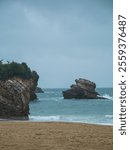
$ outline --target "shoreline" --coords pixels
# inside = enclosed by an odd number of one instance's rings
[[[69,121],[42,121],[28,120],[18,120],[4,119],[0,119],[0,123],[3,122],[30,122],[34,123],[32,122],[39,123],[70,123],[74,124],[72,123],[77,124],[85,124],[89,125],[87,124],[92,125],[98,125],[101,126],[99,125],[104,126],[112,126],[113,128],[113,124],[99,123],[89,123],[81,122],[71,121],[73,122]]]
[[[58,122],[45,122],[15,121],[1,121],[0,124],[0,130],[1,128],[0,137],[0,149],[5,150],[18,150],[16,149],[23,150],[87,150],[112,150],[113,146],[113,127],[111,126],[90,124],[78,123],[72,123],[66,122],[68,123]]]

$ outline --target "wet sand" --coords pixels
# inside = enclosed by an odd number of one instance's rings
[[[44,122],[11,122],[1,121],[0,124],[0,150],[112,150],[113,148],[113,135],[112,126],[94,125],[88,124],[72,123]]]

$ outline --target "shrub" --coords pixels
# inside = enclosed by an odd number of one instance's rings
[[[38,76],[37,72],[33,71],[31,71],[31,70],[25,62],[20,63],[22,64],[12,61],[14,62],[8,63],[10,62],[6,63],[2,63],[2,61],[0,61],[0,80],[5,80],[13,77],[16,76],[20,77],[24,79],[28,79],[32,78],[36,81],[38,81],[39,76]]]

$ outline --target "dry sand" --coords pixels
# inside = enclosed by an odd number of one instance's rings
[[[112,126],[90,125],[91,124],[70,123],[56,123],[30,122],[0,122],[0,150],[112,150],[113,148],[112,130]]]

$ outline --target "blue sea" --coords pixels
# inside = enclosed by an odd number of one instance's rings
[[[62,90],[63,91],[67,89],[61,89],[55,88],[53,89],[44,89],[44,93],[41,93],[37,94],[38,98],[38,100],[31,102],[30,103],[30,113],[29,117],[30,121],[54,122],[75,122],[84,123],[97,124],[112,125],[113,123],[113,89],[111,88],[99,88],[95,90],[100,93],[99,94],[109,99],[93,99],[95,100],[89,99],[64,99],[62,94]]]

